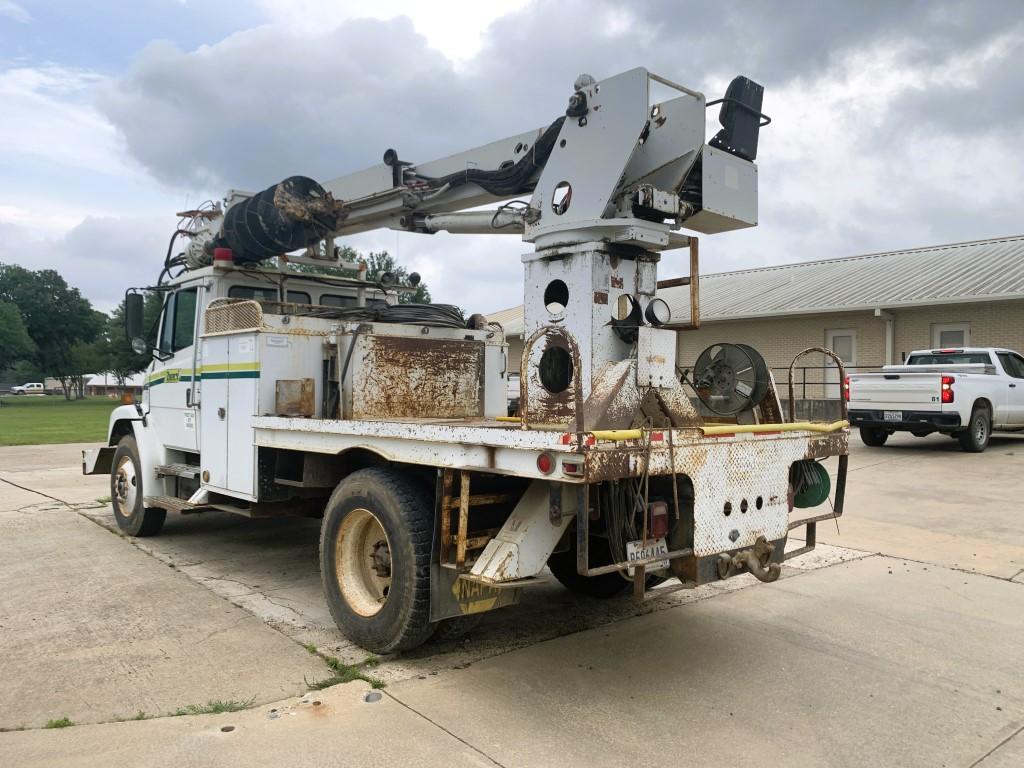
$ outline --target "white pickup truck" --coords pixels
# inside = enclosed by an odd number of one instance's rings
[[[46,394],[44,384],[39,382],[35,382],[33,383],[28,383],[11,387],[10,393],[16,395],[37,394]]]
[[[999,348],[962,348],[912,351],[904,365],[890,365],[875,373],[852,373],[847,376],[844,387],[851,425],[859,427],[862,441],[868,446],[881,446],[894,431],[908,431],[917,436],[940,432],[956,437],[966,452],[981,452],[986,448],[992,431],[1024,431],[1024,357],[1011,350]]]

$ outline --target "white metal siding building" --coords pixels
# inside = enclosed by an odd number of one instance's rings
[[[700,275],[701,329],[679,333],[678,365],[689,368],[703,349],[714,342],[746,342],[760,351],[779,376],[799,351],[812,346],[831,347],[853,368],[868,369],[903,360],[912,349],[971,345],[1007,347],[1024,351],[1024,235],[712,274]],[[825,395],[836,396],[837,380],[825,366],[824,356],[804,357],[806,381],[816,384],[806,396],[821,397],[821,382],[831,383]],[[518,339],[519,347],[510,349],[510,367],[515,368],[521,348],[522,310],[520,306],[490,316],[503,324],[512,344]],[[679,287],[661,290],[658,295],[669,303],[673,317],[685,322],[689,317],[689,288]]]

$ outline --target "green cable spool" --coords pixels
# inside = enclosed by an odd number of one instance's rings
[[[804,460],[796,463],[799,467],[799,473],[796,477],[800,477],[799,490],[795,493],[793,503],[796,508],[808,508],[817,506],[823,503],[828,499],[831,488],[830,478],[827,471],[823,465],[814,461]],[[793,469],[797,469],[796,464]]]

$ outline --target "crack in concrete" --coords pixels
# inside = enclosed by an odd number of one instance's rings
[[[1018,728],[1018,729],[1008,736],[979,758],[968,766],[968,768],[975,768],[1001,748],[1023,732],[1024,732],[1024,725]]]
[[[506,766],[495,759],[481,749],[418,710],[400,699],[392,693],[385,690],[381,692],[390,698],[401,706],[450,736],[462,744],[480,755],[492,764],[501,768],[508,768]]]
[[[13,482],[0,476],[0,481],[14,487],[27,492],[33,493],[60,503],[70,508],[73,508],[71,503],[45,493]]]

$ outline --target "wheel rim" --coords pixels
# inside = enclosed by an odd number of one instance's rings
[[[987,429],[984,416],[979,416],[975,421],[975,436],[976,442],[980,444],[983,443],[986,437]]]
[[[131,517],[135,511],[138,489],[138,480],[134,464],[129,456],[123,456],[117,466],[114,477],[114,491],[113,495],[117,502],[122,516]]]
[[[386,533],[377,517],[369,510],[358,508],[348,513],[338,529],[335,545],[335,570],[341,594],[352,610],[361,616],[370,617],[381,611],[387,601],[392,579],[390,546]]]

